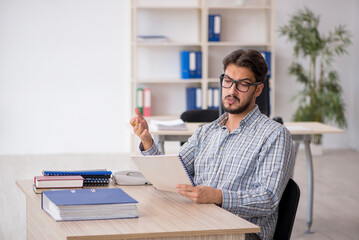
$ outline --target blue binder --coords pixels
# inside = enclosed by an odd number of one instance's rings
[[[196,70],[194,79],[195,78],[202,78],[202,52],[200,51],[198,51],[194,54],[196,54]]]
[[[188,110],[201,109],[202,107],[202,99],[201,88],[198,88],[195,87],[191,88],[187,88],[186,91],[187,109]]]
[[[211,42],[218,42],[220,41],[221,31],[221,15],[219,14],[211,14],[209,15],[208,24],[209,22],[208,29],[208,41]]]
[[[261,51],[261,53],[265,60],[267,64],[268,68],[268,78],[271,78],[271,52],[269,51]]]
[[[186,91],[187,108],[187,110],[191,110],[196,109],[196,88],[187,88]]]
[[[202,76],[202,53],[199,51],[182,51],[180,52],[181,62],[181,78],[184,79],[197,78],[201,78]]]

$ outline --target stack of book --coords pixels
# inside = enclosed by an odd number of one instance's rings
[[[139,35],[136,37],[137,41],[138,42],[145,43],[162,42],[168,42],[168,37],[167,37],[163,35]]]
[[[187,126],[185,122],[181,119],[169,120],[156,120],[152,119],[150,122],[150,128],[157,131],[165,130],[169,131],[170,130],[187,130]]]
[[[42,172],[43,176],[38,176],[34,177],[34,184],[33,188],[35,193],[40,193],[44,191],[56,189],[73,189],[85,187],[100,186],[108,186],[112,172],[105,169],[101,169],[99,170],[92,170],[70,171],[51,171],[45,170]]]
[[[90,170],[70,171],[52,171],[44,170],[43,173],[44,176],[70,176],[79,175],[83,177],[84,179],[83,186],[106,186],[110,183],[109,182],[112,172],[105,169],[102,169],[98,170]]]

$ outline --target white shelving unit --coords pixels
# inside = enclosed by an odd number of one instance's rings
[[[132,0],[132,50],[132,72],[131,76],[132,96],[131,111],[136,105],[136,88],[141,87],[150,87],[152,92],[152,118],[178,118],[186,109],[186,87],[202,87],[202,108],[207,109],[207,93],[208,87],[218,87],[219,75],[223,73],[222,64],[222,59],[233,50],[247,48],[272,52],[272,76],[270,80],[271,93],[270,97],[271,107],[271,114],[274,115],[275,64],[274,59],[275,54],[273,38],[274,38],[273,18],[274,0],[244,0],[243,5],[237,5],[241,1],[231,0]],[[191,50],[202,51],[202,79],[180,79],[180,54],[181,50]],[[213,13],[221,14],[222,18],[221,27],[221,42],[208,42],[208,15]],[[169,42],[136,42],[137,35],[164,35],[169,38]]]

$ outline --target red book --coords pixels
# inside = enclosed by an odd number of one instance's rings
[[[76,175],[74,176],[35,176],[34,179],[34,184],[36,188],[74,188],[83,187],[83,183],[84,179],[82,176],[78,176]]]
[[[143,90],[143,116],[147,117],[151,116],[151,90],[150,88],[146,88],[144,89]]]

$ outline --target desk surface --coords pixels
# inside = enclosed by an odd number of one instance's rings
[[[302,135],[304,134],[309,135],[316,134],[339,133],[344,133],[344,130],[334,127],[318,122],[285,122],[284,124],[288,129],[292,135]],[[174,135],[189,136],[193,134],[196,129],[204,124],[205,123],[187,123],[187,130],[165,131],[154,131],[150,129],[151,134],[158,135]]]
[[[138,201],[138,210],[139,218],[133,219],[102,220],[88,221],[56,222],[41,209],[41,195],[33,192],[32,187],[33,181],[29,180],[20,180],[15,183],[26,196],[27,204],[28,239],[38,239],[40,234],[52,234],[50,239],[120,239],[129,238],[134,239],[183,237],[216,235],[224,237],[227,233],[234,235],[238,234],[244,238],[244,233],[248,233],[259,232],[259,228],[255,225],[241,218],[236,216],[213,204],[196,204],[184,197],[176,193],[156,191],[152,186],[121,186],[121,188]],[[117,184],[110,187],[119,187]]]

